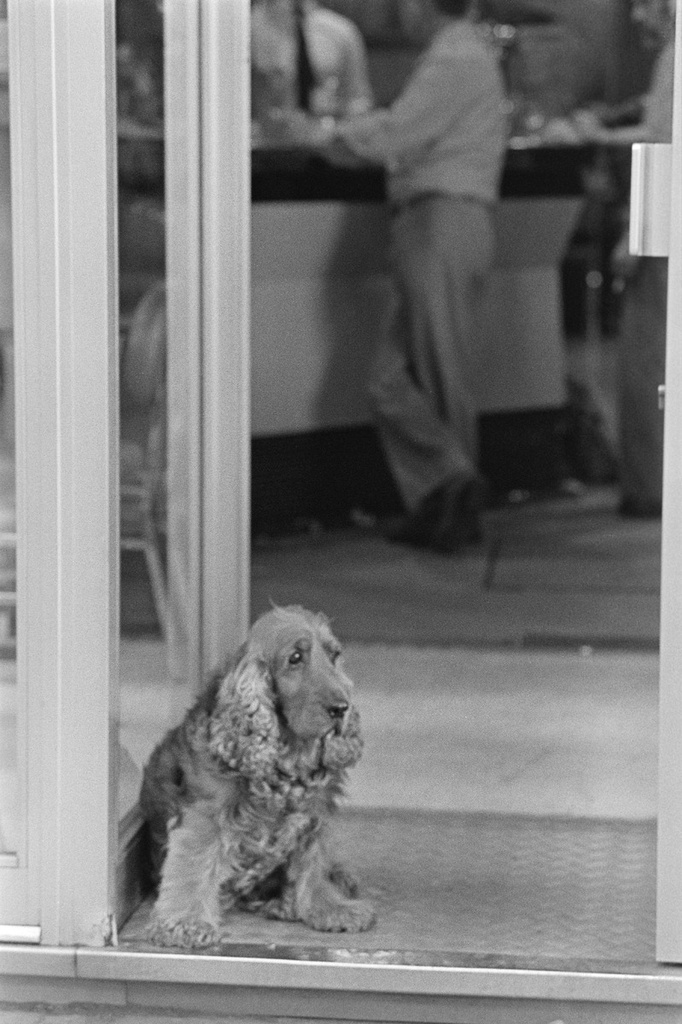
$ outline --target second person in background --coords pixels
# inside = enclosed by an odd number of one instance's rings
[[[363,38],[357,26],[348,19],[320,5],[314,0],[257,0],[252,5],[251,31],[252,87],[252,118],[259,123],[267,123],[268,118],[297,109],[318,116],[339,116],[363,112],[372,106],[372,92],[368,75],[366,50]]]

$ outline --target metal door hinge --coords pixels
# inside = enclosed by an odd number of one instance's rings
[[[665,384],[660,384],[658,387],[658,406],[659,410],[663,411],[665,407],[665,397],[666,391]]]
[[[670,243],[672,146],[666,143],[637,143],[632,146],[632,165],[630,207],[629,248],[631,254],[642,256],[668,256]]]
[[[41,940],[41,928],[37,926],[0,925],[0,943],[39,944]]]

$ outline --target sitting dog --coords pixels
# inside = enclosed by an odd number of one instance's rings
[[[324,616],[291,606],[275,608],[255,621],[245,644],[223,670],[217,673],[179,726],[169,732],[152,754],[144,772],[140,804],[150,832],[152,869],[159,888],[149,932],[151,940],[163,946],[197,947],[219,943],[224,936],[224,918],[230,908],[257,910],[272,918],[301,922],[321,931],[360,931],[371,927],[376,917],[371,904],[357,897],[357,883],[327,852],[329,820],[343,793],[346,770],[357,762],[362,750],[359,715],[352,702],[353,684],[342,668],[340,647]]]

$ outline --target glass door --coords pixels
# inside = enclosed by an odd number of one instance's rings
[[[27,868],[29,851],[28,827],[27,690],[25,674],[17,674],[17,540],[14,317],[13,312],[11,177],[9,95],[9,59],[7,7],[0,3],[0,797],[0,938],[32,937],[33,929],[24,930],[19,927],[37,921],[36,907],[30,903]]]
[[[658,855],[657,878],[657,957],[659,961],[682,963],[682,682],[680,672],[682,649],[680,626],[682,619],[682,542],[682,290],[679,285],[682,278],[682,1],[677,0],[675,56],[669,262],[668,267],[668,308],[666,364],[664,480],[661,607]],[[668,197],[660,196],[659,203],[665,204]]]
[[[139,900],[135,863],[140,821],[137,803],[143,768],[155,744],[191,703],[201,680],[200,593],[201,503],[201,393],[199,110],[199,2],[119,0],[116,5],[119,240],[121,549],[120,554],[120,721],[118,737],[118,809],[120,844],[119,876],[123,879],[119,917],[123,920]]]
[[[248,615],[248,408],[247,323],[248,93],[243,60],[229,60],[248,32],[248,3],[171,0],[116,0],[119,237],[121,546],[120,553],[120,720],[117,739],[119,847],[117,916],[124,922],[142,899],[137,869],[141,819],[137,801],[146,760],[167,730],[179,722],[207,675],[243,637]]]
[[[196,605],[186,587],[190,573],[183,574],[183,586],[170,585],[171,567],[181,564],[188,553],[170,527],[177,505],[184,507],[188,535],[197,515],[187,496],[181,503],[178,461],[185,461],[189,446],[190,401],[195,398],[197,370],[189,355],[198,353],[197,324],[187,325],[186,343],[180,349],[186,385],[180,396],[169,383],[177,352],[170,352],[169,328],[178,314],[176,301],[173,318],[168,315],[169,295],[183,289],[184,311],[194,278],[189,263],[181,280],[169,281],[167,271],[168,204],[166,198],[164,107],[164,14],[153,0],[116,4],[118,148],[120,358],[121,604],[121,732],[120,736],[119,815],[122,821],[135,805],[141,767],[156,732],[171,722],[170,661],[174,662],[179,681],[193,676],[185,661],[189,608]],[[173,424],[173,440],[183,453],[170,455],[169,425]],[[140,714],[146,707],[148,716],[143,725]],[[181,62],[176,73],[185,74]]]
[[[114,877],[110,852],[114,847],[113,783],[115,766],[109,741],[117,711],[112,683],[119,669],[114,634],[118,596],[115,572],[118,544],[117,488],[112,470],[116,443],[116,264],[115,198],[111,189],[115,152],[113,100],[113,4],[105,0],[75,6],[62,0],[11,0],[0,4],[0,121],[1,351],[2,359],[2,461],[0,706],[1,750],[0,938],[57,945],[106,943],[111,937]]]
[[[94,0],[78,5],[52,0],[0,0],[0,225],[3,250],[1,289],[0,724],[0,939],[99,946],[115,940],[116,926],[135,903],[137,880],[126,874],[136,852],[135,805],[142,768],[152,747],[192,700],[204,674],[244,635],[248,614],[248,78],[247,73],[248,1]],[[147,630],[137,628],[134,591],[147,586]]]

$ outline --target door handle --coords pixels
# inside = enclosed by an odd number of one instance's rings
[[[672,145],[665,143],[637,143],[632,146],[629,245],[630,254],[642,256],[668,256],[670,241],[671,181]]]

